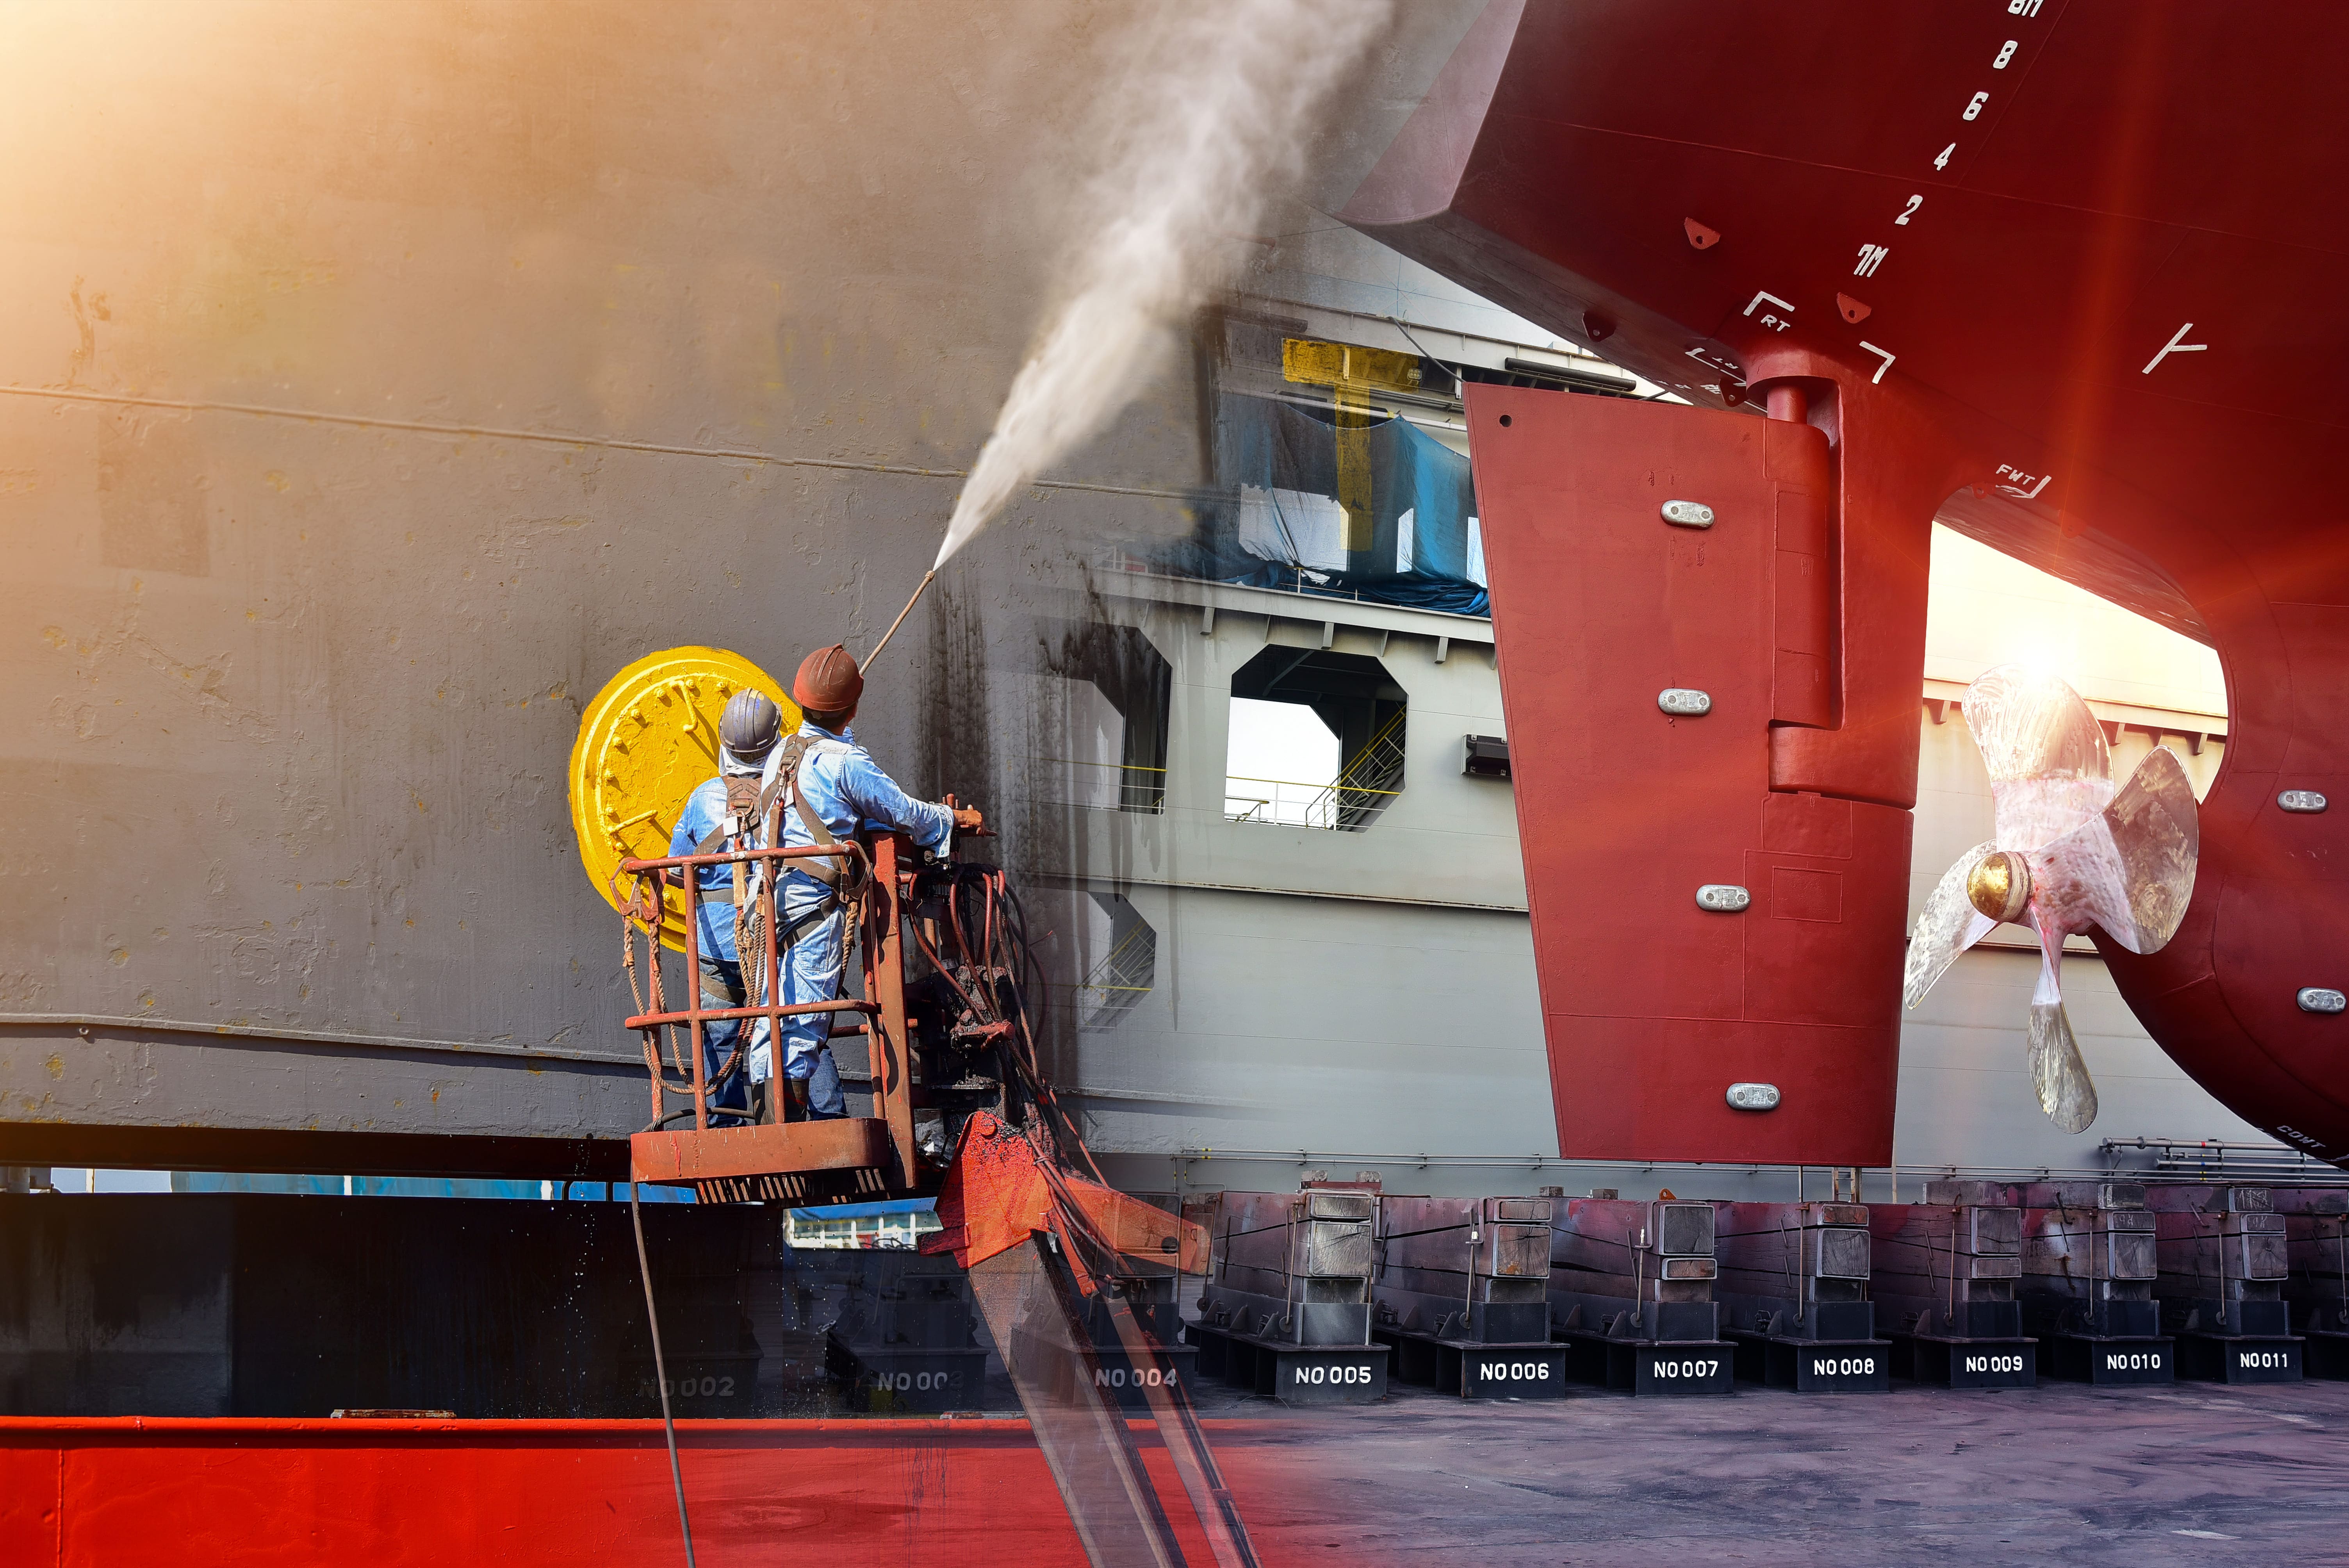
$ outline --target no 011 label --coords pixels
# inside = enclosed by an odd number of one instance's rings
[[[1870,1356],[1846,1357],[1815,1357],[1810,1364],[1813,1377],[1836,1377],[1873,1376],[1877,1369],[1876,1358]]]
[[[2105,1368],[2109,1371],[2160,1370],[2164,1364],[2160,1352],[2106,1352]]]
[[[1546,1360],[1539,1361],[1497,1362],[1479,1362],[1477,1367],[1478,1380],[1486,1382],[1548,1380],[1552,1376],[1552,1366]]]
[[[1325,1365],[1317,1364],[1309,1366],[1300,1365],[1294,1368],[1293,1382],[1299,1386],[1369,1385],[1373,1381],[1373,1370],[1368,1366]]]
[[[2238,1367],[2246,1369],[2285,1369],[2291,1366],[2290,1352],[2241,1350],[2238,1352]]]
[[[1966,1356],[1963,1369],[1968,1373],[2021,1373],[2024,1367],[2023,1357],[2019,1354],[1992,1354],[1993,1355]]]
[[[1718,1376],[1722,1366],[1721,1360],[1715,1357],[1676,1360],[1658,1360],[1652,1364],[1652,1375],[1659,1378],[1711,1378]]]

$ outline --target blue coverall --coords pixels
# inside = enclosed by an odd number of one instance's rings
[[[735,938],[734,866],[721,863],[698,872],[704,891],[698,935],[702,973],[718,983],[715,988],[740,995],[744,987]],[[713,776],[690,794],[671,839],[671,856],[689,855],[721,821],[727,810],[724,778]],[[724,1020],[704,1026],[705,1072],[713,1080],[733,1051],[744,1020]],[[737,1073],[709,1101],[713,1112],[721,1107],[748,1114],[750,1076],[746,1058],[745,1070]],[[763,1052],[767,1024],[764,1019],[750,1020],[754,1049]],[[715,997],[705,988],[703,1006],[728,1006]],[[730,1117],[719,1125],[735,1125]]]
[[[800,768],[800,782],[809,810],[820,817],[835,838],[845,839],[863,824],[905,831],[925,851],[945,845],[954,829],[951,808],[911,798],[885,773],[845,728],[839,735],[805,722],[798,732],[811,742]],[[840,995],[847,953],[847,913],[835,903],[804,926],[781,963],[784,1004],[833,1000]],[[810,1112],[820,1119],[847,1114],[837,1068],[828,1046],[832,1016],[816,1012],[781,1019],[784,1078],[808,1081]],[[784,876],[778,923],[787,932],[832,897],[827,887],[795,869]],[[777,796],[783,804],[783,847],[814,842],[787,786]],[[763,1082],[771,1071],[766,1042],[760,1039],[750,1052],[752,1076]],[[780,743],[768,758],[761,792],[774,784],[785,748]]]

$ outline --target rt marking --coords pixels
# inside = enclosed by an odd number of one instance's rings
[[[1883,261],[1889,257],[1889,246],[1868,243],[1861,246],[1857,253],[1857,264],[1854,267],[1854,276],[1873,276]]]
[[[2199,352],[2208,350],[2209,345],[2187,344],[2182,341],[2194,324],[2189,321],[2184,324],[2163,347],[2145,366],[2141,374],[2149,375],[2166,357],[2174,353]]]
[[[1858,346],[1880,356],[1883,362],[1871,378],[1871,384],[1880,384],[1883,377],[1895,361],[1896,356],[1865,340],[1861,340]]]
[[[1908,200],[1908,203],[1903,211],[1893,220],[1895,225],[1907,225],[1911,218],[1920,207],[1923,199],[1921,194],[1912,194]]]
[[[1756,308],[1765,301],[1789,314],[1795,308],[1790,304],[1764,291],[1758,291],[1744,310],[1743,315],[1752,317]],[[1781,333],[1791,327],[1791,321],[1772,313],[1764,313],[1757,324]]]

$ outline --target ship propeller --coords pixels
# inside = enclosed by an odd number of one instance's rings
[[[1969,850],[1944,873],[1920,912],[1907,954],[1904,1001],[1912,1009],[1958,956],[2004,921],[2028,924],[2039,936],[2043,961],[2027,1026],[2028,1056],[2040,1103],[2052,1120],[2068,1133],[2083,1131],[2095,1119],[2097,1097],[2063,1005],[2058,968],[2064,937],[2095,927],[2132,953],[2149,954],[2166,945],[2182,921],[2192,891],[2199,849],[2198,805],[2177,755],[2158,746],[2116,794],[2105,733],[2083,700],[2063,680],[2018,665],[2002,665],[1983,674],[1967,688],[1962,712],[1992,780],[1994,839]]]

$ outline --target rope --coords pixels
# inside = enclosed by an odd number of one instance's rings
[[[670,1469],[688,1568],[696,1568],[688,1514],[683,1488],[670,1395],[641,1218],[637,1182],[630,1181],[630,1211],[650,1331]],[[647,1130],[655,1130],[660,1123],[658,1118]]]

